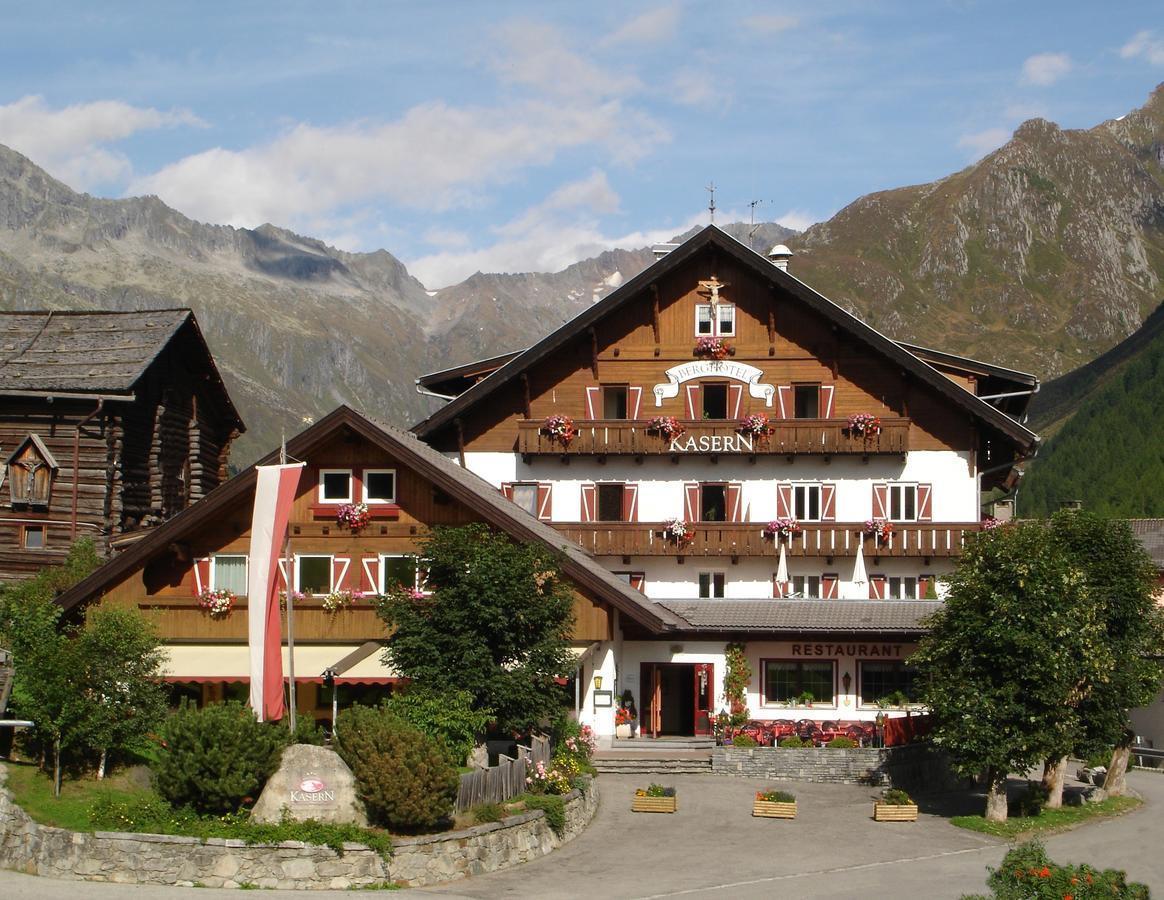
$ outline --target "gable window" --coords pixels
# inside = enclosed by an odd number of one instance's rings
[[[376,503],[396,503],[396,473],[394,469],[366,469],[363,473],[364,501],[369,504]]]
[[[246,596],[248,588],[247,575],[247,556],[240,554],[216,554],[211,557],[210,578],[210,585],[212,590],[229,590],[237,596]]]
[[[624,484],[607,484],[596,485],[597,509],[597,521],[623,521],[623,506]]]
[[[23,548],[33,550],[44,549],[45,545],[45,530],[44,526],[34,525],[24,525],[22,533],[22,544]]]
[[[726,576],[725,572],[699,572],[699,598],[723,598],[725,594]]]
[[[917,485],[911,484],[890,484],[888,488],[887,496],[888,504],[888,517],[891,521],[902,522],[910,522],[917,521]]]
[[[885,599],[913,600],[919,598],[919,579],[915,577],[888,576],[886,580],[886,592]]]
[[[415,556],[408,555],[382,554],[380,558],[380,577],[379,592],[383,594],[395,588],[402,587],[406,589],[419,590],[422,585],[421,571]]]
[[[329,594],[332,590],[332,557],[328,555],[296,556],[296,590],[302,593],[310,595],[319,594]]]
[[[812,419],[819,418],[820,406],[820,384],[798,384],[793,386],[794,396],[794,417],[798,419]]]
[[[821,580],[820,576],[812,575],[795,575],[791,577],[791,596],[798,598],[821,598]]]
[[[701,385],[702,405],[702,418],[720,420],[728,418],[728,385],[724,383],[705,383]]]
[[[813,703],[834,704],[834,662],[824,661],[762,660],[764,694],[763,704],[784,703],[796,700],[807,692],[812,698]]]
[[[623,420],[628,418],[628,387],[624,385],[607,385],[602,387],[603,419]]]
[[[348,469],[322,469],[319,474],[318,495],[318,503],[352,503],[352,471]]]
[[[700,491],[700,498],[699,521],[718,522],[726,521],[727,501],[727,486],[723,484],[702,484]]]
[[[793,517],[799,521],[812,522],[821,521],[821,484],[794,484],[792,488],[793,502]]]
[[[714,307],[710,304],[696,304],[695,336],[715,336],[726,337],[735,335],[736,308],[733,304],[721,303]]]

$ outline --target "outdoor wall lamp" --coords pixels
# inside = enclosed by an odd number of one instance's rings
[[[852,681],[852,677],[849,672],[845,672],[842,677],[843,690],[845,694],[849,694]]]
[[[602,690],[603,676],[599,675],[594,675],[594,685],[596,690]]]

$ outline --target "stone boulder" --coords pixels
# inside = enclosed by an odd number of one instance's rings
[[[254,821],[264,823],[279,823],[285,813],[294,821],[314,820],[331,823],[349,823],[366,826],[367,818],[362,804],[357,797],[355,779],[350,769],[334,750],[326,747],[298,743],[285,748],[278,770],[268,781],[251,815]]]

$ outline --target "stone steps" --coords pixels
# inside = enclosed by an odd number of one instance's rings
[[[600,774],[656,774],[663,775],[708,774],[712,773],[710,756],[705,759],[669,758],[645,755],[636,758],[620,757],[611,758],[595,757],[591,763]]]
[[[693,750],[711,752],[716,745],[713,738],[668,738],[654,739],[641,737],[634,739],[616,739],[612,741],[611,750],[619,752],[628,751],[664,755],[670,751],[689,751]]]

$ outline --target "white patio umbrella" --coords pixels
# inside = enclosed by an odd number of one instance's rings
[[[859,540],[852,579],[855,590],[861,591],[867,583],[867,575],[863,552],[863,542]],[[863,599],[860,594],[853,599]]]
[[[785,545],[781,539],[780,543],[778,564],[776,576],[776,582],[781,586],[781,595],[787,595],[787,584],[790,580],[788,570]]]

